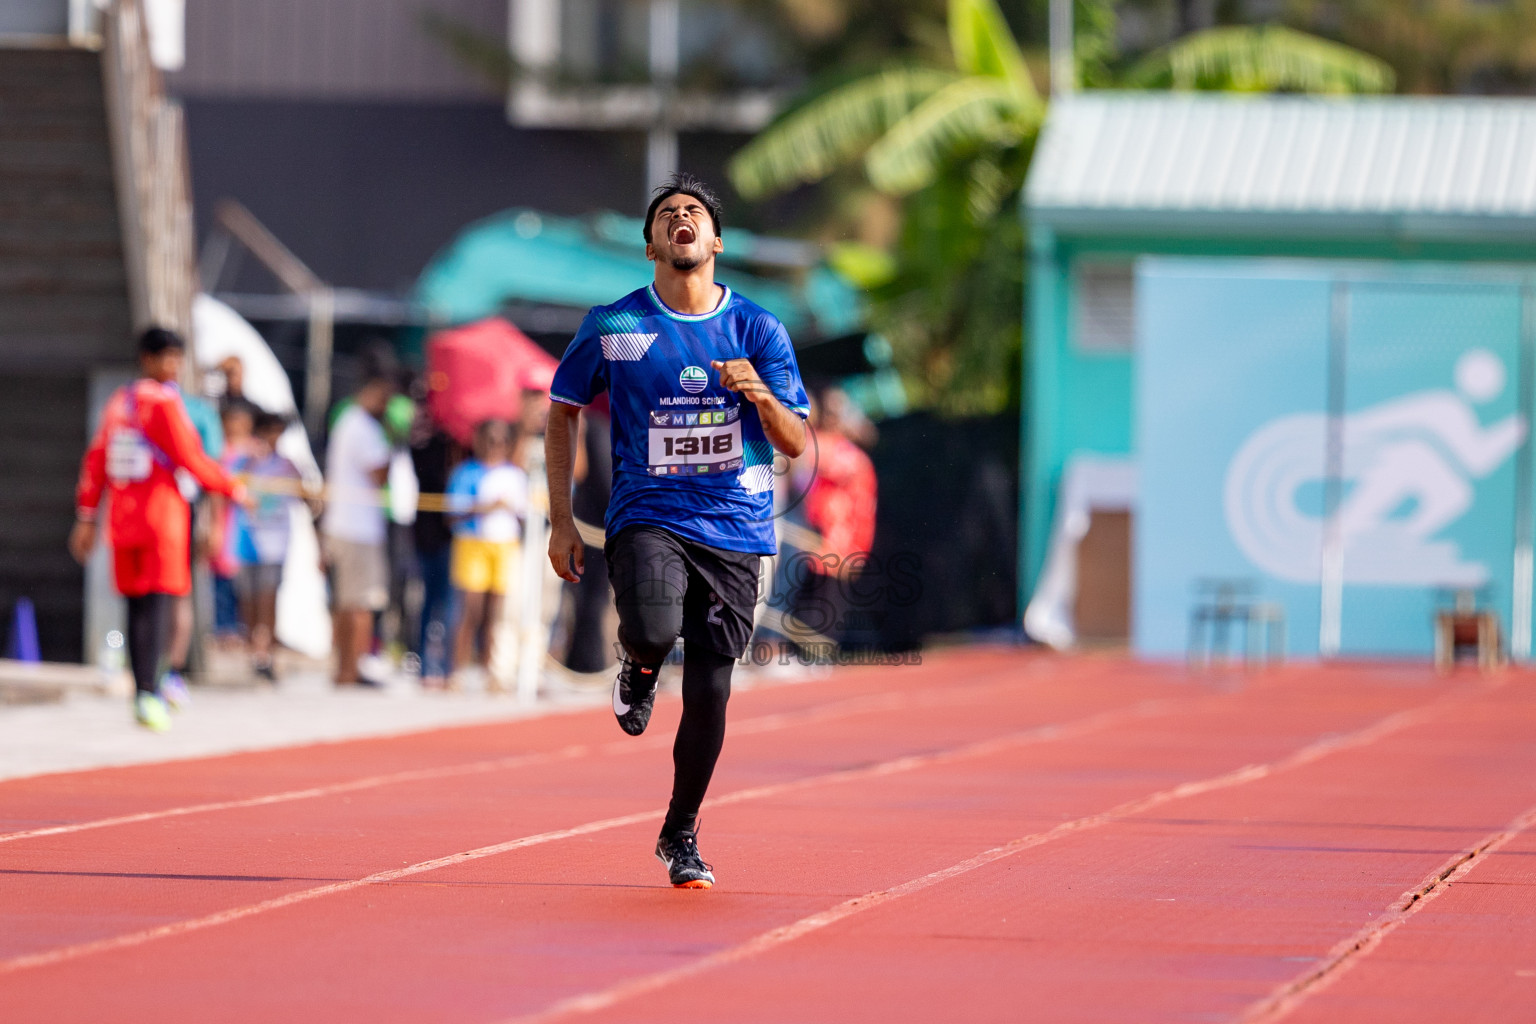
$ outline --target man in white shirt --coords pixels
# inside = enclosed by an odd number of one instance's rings
[[[381,490],[387,479],[392,451],[381,422],[395,385],[388,376],[376,375],[366,381],[333,425],[327,448],[328,503],[322,520],[325,558],[332,571],[333,643],[337,656],[335,681],[339,685],[378,685],[378,681],[361,677],[357,663],[370,645],[374,613],[383,610],[388,601],[387,528]]]

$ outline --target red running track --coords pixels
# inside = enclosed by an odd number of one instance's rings
[[[1441,678],[1412,666],[1291,667],[1237,679],[1123,661],[977,650],[931,654],[919,668],[844,670],[822,681],[739,692],[701,838],[720,879],[713,891],[673,891],[650,853],[668,788],[677,699],[663,695],[648,735],[629,740],[602,710],[407,736],[0,782],[0,1020],[20,1021],[687,1021],[716,1022],[979,1021],[1536,1021],[1536,676],[1514,672]]]

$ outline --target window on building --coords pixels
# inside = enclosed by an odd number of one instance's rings
[[[725,90],[776,85],[786,74],[785,61],[764,21],[748,10],[700,0],[683,0],[677,43],[679,80],[689,87]],[[650,10],[648,3],[627,0],[523,0],[527,3],[550,5],[559,26],[559,53],[552,58],[566,77],[578,84],[629,84],[649,81]]]
[[[1136,328],[1135,311],[1135,264],[1128,260],[1080,260],[1074,266],[1074,336],[1077,349],[1092,353],[1130,353],[1134,348]]]
[[[587,83],[634,83],[648,79],[648,10],[646,5],[622,0],[567,0],[558,9],[561,49],[559,62],[563,71],[575,81]]]

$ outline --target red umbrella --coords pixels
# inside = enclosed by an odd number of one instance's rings
[[[547,391],[558,361],[505,319],[494,317],[434,334],[427,343],[427,359],[430,414],[460,443],[470,444],[475,425],[489,418],[517,420],[521,407],[521,395],[524,390]]]

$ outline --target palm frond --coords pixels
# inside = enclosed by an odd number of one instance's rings
[[[818,180],[862,154],[873,143],[927,99],[957,79],[953,72],[928,68],[890,68],[840,86],[807,103],[770,125],[732,158],[727,169],[734,186],[746,198],[756,198]]]
[[[984,224],[996,215],[1004,202],[1019,187],[1020,182],[1011,178],[1001,165],[993,160],[974,160],[967,171],[967,208],[973,223],[977,225]]]
[[[865,163],[870,182],[882,191],[897,195],[913,192],[933,182],[951,156],[963,150],[988,145],[1019,145],[1037,130],[1044,113],[1044,105],[1037,100],[1023,103],[1011,84],[995,78],[968,77],[952,83],[930,97],[888,131],[869,151]]]
[[[948,18],[951,45],[958,68],[965,74],[1002,79],[1010,83],[1025,97],[1035,98],[1036,92],[1023,55],[1002,13],[994,0],[950,0]]]
[[[1131,69],[1125,82],[1134,88],[1215,89],[1252,92],[1290,91],[1331,94],[1391,92],[1396,81],[1393,71],[1385,62],[1352,48],[1278,25],[1216,28],[1191,34],[1148,56]]]

